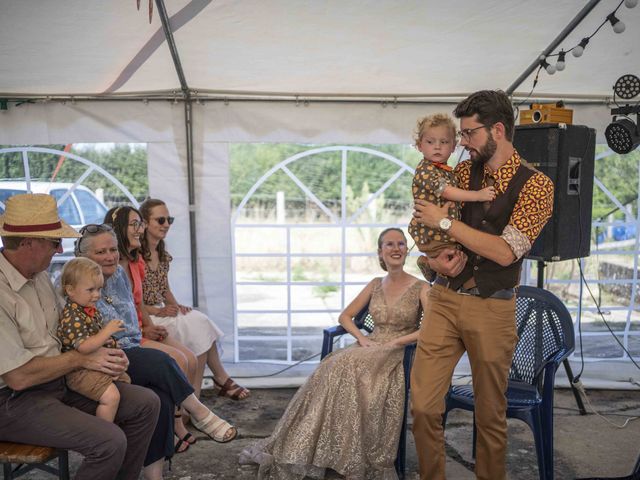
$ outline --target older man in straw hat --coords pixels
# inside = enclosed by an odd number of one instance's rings
[[[59,318],[57,299],[46,270],[54,254],[62,252],[61,239],[79,237],[76,231],[59,218],[55,199],[49,195],[35,194],[20,194],[7,199],[5,213],[0,219],[0,233],[4,246],[0,256],[0,440],[64,448],[80,452],[85,457],[76,474],[76,479],[138,479],[159,412],[159,399],[151,390],[137,386],[116,382],[121,396],[120,406],[114,424],[94,417],[96,403],[65,388],[63,376],[74,369],[87,368],[117,376],[127,368],[127,358],[121,350],[103,348],[93,354],[83,355],[75,350],[62,354],[55,333]]]

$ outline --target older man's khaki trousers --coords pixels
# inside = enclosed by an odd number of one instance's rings
[[[477,429],[476,474],[478,479],[501,480],[506,478],[505,458],[507,441],[506,400],[507,379],[517,338],[515,323],[515,298],[510,300],[487,298],[460,294],[440,285],[434,285],[430,291],[428,304],[425,309],[411,376],[411,394],[413,421],[413,429],[419,460],[421,480],[445,480],[445,452],[442,419],[445,408],[445,399],[455,367],[463,353],[467,351],[471,367],[475,402],[475,416]]]

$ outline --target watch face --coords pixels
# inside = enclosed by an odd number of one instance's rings
[[[446,231],[450,228],[452,224],[451,219],[447,218],[444,218],[440,220],[439,224],[439,228],[442,230]]]

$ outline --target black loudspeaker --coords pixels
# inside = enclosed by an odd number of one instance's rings
[[[590,251],[595,145],[595,130],[585,126],[557,124],[534,124],[516,126],[514,145],[522,157],[534,167],[550,177],[555,187],[553,216],[548,222],[535,242],[527,258],[546,261],[558,261],[589,256]]]

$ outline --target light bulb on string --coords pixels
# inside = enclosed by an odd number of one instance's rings
[[[585,37],[580,41],[579,45],[578,45],[572,49],[572,55],[577,58],[582,56],[585,48],[589,42],[589,38]]]
[[[546,60],[546,58],[543,58],[540,62],[541,67],[545,68],[545,69],[549,75],[553,75],[556,71],[556,67],[553,65],[549,64]]]
[[[627,8],[633,8],[638,4],[638,0],[625,0],[624,3]]]
[[[614,12],[613,12],[607,16],[607,20],[611,23],[613,30],[615,33],[619,34],[624,32],[626,27],[625,24],[616,17]]]
[[[557,71],[562,71],[564,70],[566,65],[565,60],[566,54],[562,49],[558,55],[558,59],[556,63],[555,67]]]

